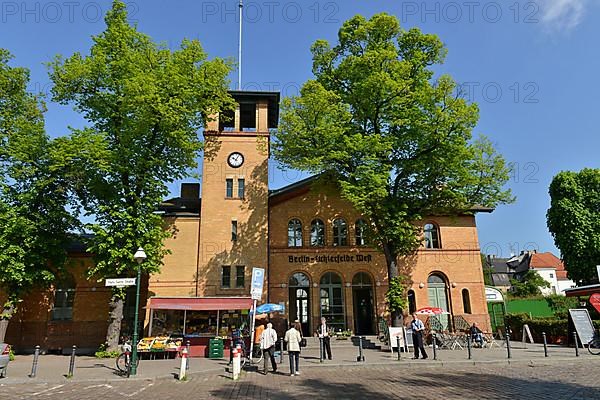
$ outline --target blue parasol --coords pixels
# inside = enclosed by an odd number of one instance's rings
[[[284,306],[280,304],[267,303],[261,305],[256,308],[256,312],[259,314],[262,314],[274,312],[282,312],[286,311]]]

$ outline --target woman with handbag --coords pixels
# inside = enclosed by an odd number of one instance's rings
[[[299,368],[299,363],[300,345],[302,341],[302,336],[300,332],[300,324],[296,322],[290,325],[290,329],[286,332],[285,336],[285,340],[287,344],[289,358],[290,370],[290,376],[300,375]]]

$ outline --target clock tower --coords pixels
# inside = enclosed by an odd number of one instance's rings
[[[220,115],[209,123],[204,133],[205,146],[203,156],[200,238],[198,270],[196,282],[198,296],[249,296],[252,267],[267,268],[268,256],[268,167],[270,144],[270,129],[277,128],[279,108],[279,92],[269,92],[231,91],[231,95],[237,103],[235,112],[228,115]],[[263,286],[268,288],[268,281]]]

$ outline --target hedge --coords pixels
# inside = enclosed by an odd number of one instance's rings
[[[543,343],[543,338],[542,333],[545,331],[548,343],[561,344],[565,344],[569,341],[568,323],[568,319],[546,318],[529,318],[529,314],[519,313],[517,314],[506,314],[506,321],[512,332],[511,336],[511,340],[522,341],[523,324],[527,324],[536,343]],[[595,329],[600,329],[600,320],[594,320],[593,322]]]

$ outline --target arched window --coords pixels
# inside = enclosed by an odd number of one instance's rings
[[[311,222],[310,239],[310,246],[325,246],[325,226],[322,220],[316,219]]]
[[[345,329],[345,316],[342,281],[340,276],[336,273],[328,272],[321,277],[320,284],[320,305],[321,317],[325,317],[331,327],[337,331],[341,329]]]
[[[365,246],[366,244],[366,239],[365,235],[366,231],[366,222],[362,219],[358,219],[355,223],[355,233],[356,245],[359,246]]]
[[[435,224],[431,223],[424,224],[424,233],[425,247],[429,249],[437,249],[441,248],[440,243],[439,232],[438,228]]]
[[[471,313],[470,295],[468,289],[464,288],[462,291],[463,309],[465,314],[471,314],[472,312]]]
[[[415,296],[415,291],[411,289],[408,292],[408,313],[411,314],[417,311],[417,299]]]
[[[359,272],[354,275],[352,282],[352,286],[355,287],[371,287],[372,285],[372,281],[370,275],[364,272]]]
[[[300,272],[296,272],[289,278],[289,320],[293,321],[298,320],[301,324],[303,335],[308,336],[310,332],[310,281],[308,276]]]
[[[298,219],[291,219],[288,224],[288,247],[302,247],[302,222]]]
[[[292,287],[310,287],[310,281],[306,274],[302,274],[304,273],[297,272],[292,275],[289,280],[289,286]]]
[[[73,314],[73,308],[75,293],[76,284],[74,279],[70,274],[59,281],[56,285],[53,308],[52,309],[52,320],[72,320]]]
[[[348,246],[348,233],[347,224],[344,219],[338,218],[333,221],[333,246]]]

